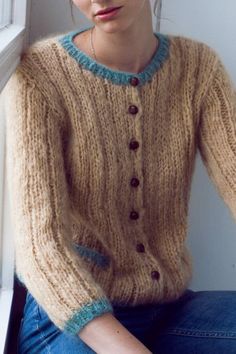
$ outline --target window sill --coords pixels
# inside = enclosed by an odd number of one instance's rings
[[[11,309],[13,294],[13,290],[8,290],[0,289],[0,312],[1,316],[0,327],[0,354],[4,353],[4,351],[6,340],[9,323]]]
[[[19,62],[24,42],[24,37],[25,27],[17,25],[11,25],[0,31],[0,92],[4,86],[11,75],[15,69]]]

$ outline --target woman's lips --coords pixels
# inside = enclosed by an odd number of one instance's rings
[[[102,20],[110,19],[111,18],[117,14],[121,8],[120,6],[120,8],[116,8],[108,12],[99,14],[95,16]]]
[[[98,15],[107,13],[112,11],[121,7],[122,6],[118,7],[113,7],[107,8],[103,10],[98,11],[95,15]]]

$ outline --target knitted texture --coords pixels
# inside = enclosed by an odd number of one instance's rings
[[[188,286],[192,273],[192,260],[186,245],[188,205],[196,155],[198,147],[209,174],[232,213],[236,217],[235,189],[236,181],[235,169],[236,139],[236,97],[233,85],[219,57],[210,47],[198,41],[179,36],[156,34],[159,39],[159,46],[150,63],[142,73],[135,74],[112,70],[90,58],[72,43],[74,32],[40,40],[30,47],[3,91],[6,115],[7,176],[15,239],[16,272],[36,300],[60,329],[74,334],[95,317],[107,312],[113,312],[113,305],[132,306],[140,304],[169,302],[178,298]],[[131,77],[141,80],[136,87]]]

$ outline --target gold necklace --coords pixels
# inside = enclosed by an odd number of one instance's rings
[[[92,52],[93,55],[96,61],[98,61],[96,56],[93,43],[92,34],[95,27],[93,27],[90,31],[90,44]]]

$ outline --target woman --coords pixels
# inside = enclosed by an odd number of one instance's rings
[[[188,289],[192,269],[190,256],[185,244],[189,195],[197,148],[200,152],[209,174],[235,217],[235,200],[236,138],[235,133],[236,101],[234,88],[217,54],[205,44],[187,38],[153,33],[151,6],[148,0],[73,0],[74,4],[95,25],[89,28],[38,41],[29,49],[5,89],[7,125],[7,157],[11,204],[14,213],[16,262],[17,275],[29,290],[19,336],[19,353],[120,353],[124,354],[165,353],[236,353],[236,292],[194,292]]]

